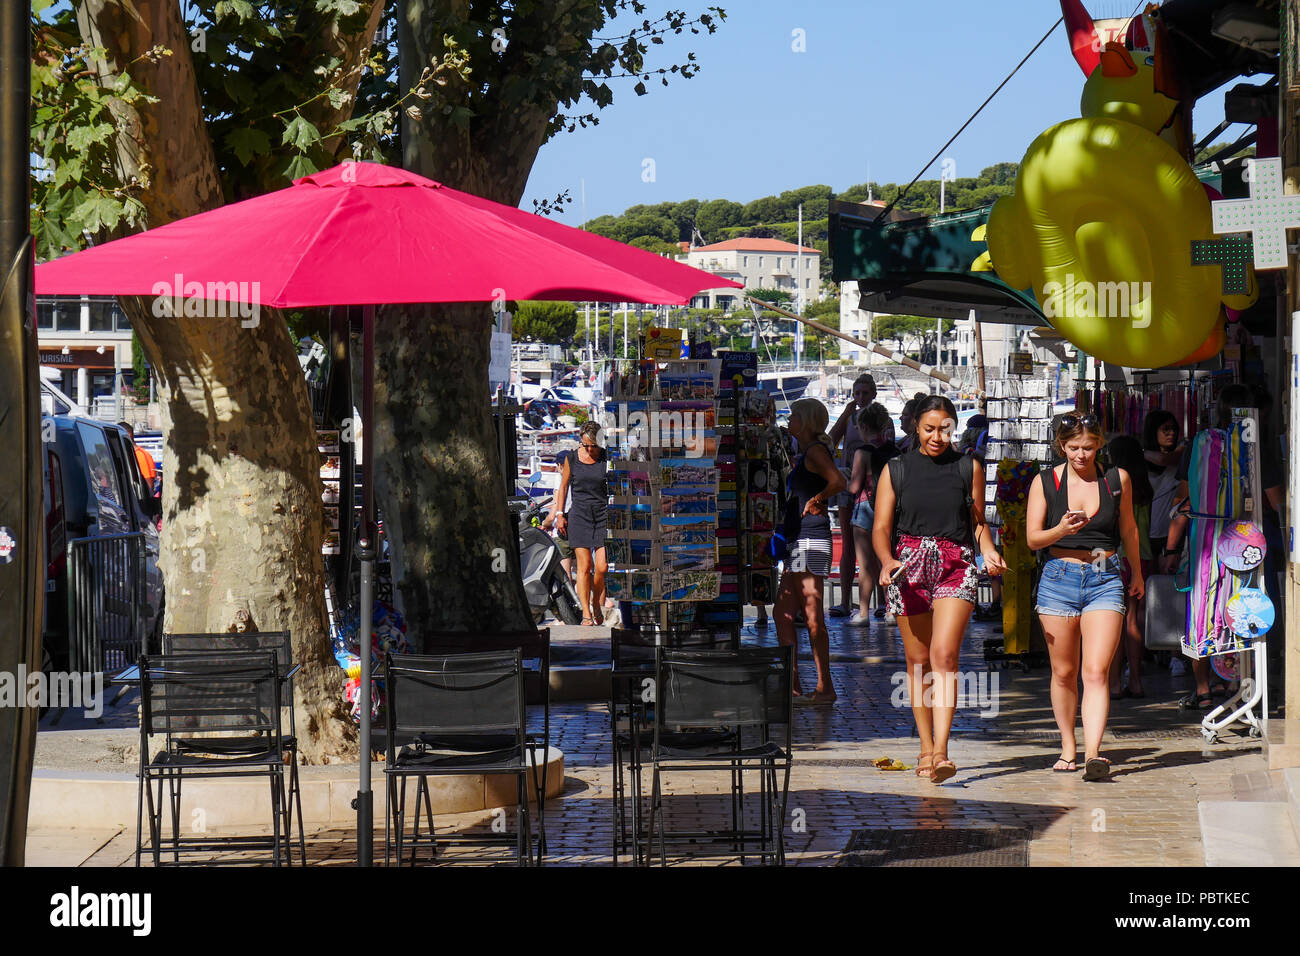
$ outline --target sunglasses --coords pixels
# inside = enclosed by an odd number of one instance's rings
[[[1090,414],[1081,417],[1074,415],[1066,415],[1061,418],[1058,428],[1058,433],[1063,430],[1070,429],[1081,426],[1085,429],[1091,431],[1100,431],[1100,427],[1099,420],[1094,416]]]

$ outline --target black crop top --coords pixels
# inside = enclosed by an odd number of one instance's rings
[[[916,447],[889,461],[891,485],[897,500],[895,533],[917,536],[943,538],[963,544],[973,545],[971,514],[974,460],[970,459],[971,465],[962,465],[969,458],[950,448],[941,454],[933,457],[925,455]],[[898,481],[901,466],[904,480]]]
[[[1099,493],[1099,508],[1082,529],[1055,542],[1054,547],[1092,551],[1099,548],[1108,551],[1116,551],[1120,543],[1119,518],[1119,498],[1122,494],[1122,484],[1116,471],[1108,473],[1098,467]],[[1069,509],[1068,483],[1071,468],[1067,462],[1062,471],[1062,481],[1057,479],[1055,465],[1042,473],[1043,488],[1047,505],[1046,530],[1055,527]]]

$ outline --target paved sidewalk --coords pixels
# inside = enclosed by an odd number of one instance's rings
[[[796,752],[785,831],[789,864],[835,865],[856,829],[1030,828],[1028,863],[1034,866],[1203,866],[1207,862],[1300,863],[1300,851],[1289,825],[1265,832],[1260,821],[1284,801],[1281,778],[1265,770],[1258,741],[1243,737],[1205,746],[1199,732],[1199,715],[1177,711],[1185,680],[1162,672],[1145,676],[1146,699],[1114,702],[1103,752],[1116,763],[1111,782],[1087,784],[1081,775],[1050,772],[1060,748],[1048,696],[1048,670],[986,669],[982,644],[999,636],[990,624],[971,624],[960,664],[983,693],[957,714],[950,754],[960,770],[942,787],[905,772],[878,772],[870,762],[886,755],[914,765],[918,749],[910,714],[897,689],[904,667],[898,629],[881,623],[859,631],[832,619],[832,667],[840,699],[834,707],[798,707],[795,719]],[[566,793],[547,806],[548,862],[561,865],[610,865],[613,839],[609,729],[604,703],[557,703],[552,710],[553,744],[565,752]],[[28,858],[32,864],[131,865],[134,832],[72,831],[31,833]],[[670,776],[665,805],[669,825],[722,826],[728,821],[727,774],[680,773]],[[355,860],[355,835],[339,829],[309,833],[310,862],[345,866]],[[491,812],[440,816],[439,829],[483,829],[491,825]],[[604,629],[562,628],[554,636],[565,644],[607,640]],[[775,644],[774,629],[756,632],[749,622],[746,640]],[[1241,851],[1236,859],[1203,839],[1203,821],[1212,838]],[[806,683],[812,674],[805,637],[801,632],[801,668]],[[375,847],[382,860],[382,793],[379,789],[375,802],[381,828]],[[1253,841],[1242,838],[1241,827],[1255,827]],[[478,853],[452,849],[446,858]]]

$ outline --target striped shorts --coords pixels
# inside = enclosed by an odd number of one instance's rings
[[[811,538],[798,538],[789,548],[784,563],[784,570],[793,573],[809,573],[822,577],[829,576],[832,562],[832,543],[829,539]]]

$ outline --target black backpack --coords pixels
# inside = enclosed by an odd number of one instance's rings
[[[895,495],[892,542],[896,552],[899,535],[899,522],[901,506],[901,497],[899,493],[905,474],[905,462],[910,452],[891,458],[885,465],[890,471],[891,485]],[[966,490],[963,511],[967,525],[969,545],[974,549],[974,538],[971,511],[974,500],[969,490],[973,484],[975,460],[973,456],[964,455],[959,462],[959,475]]]

